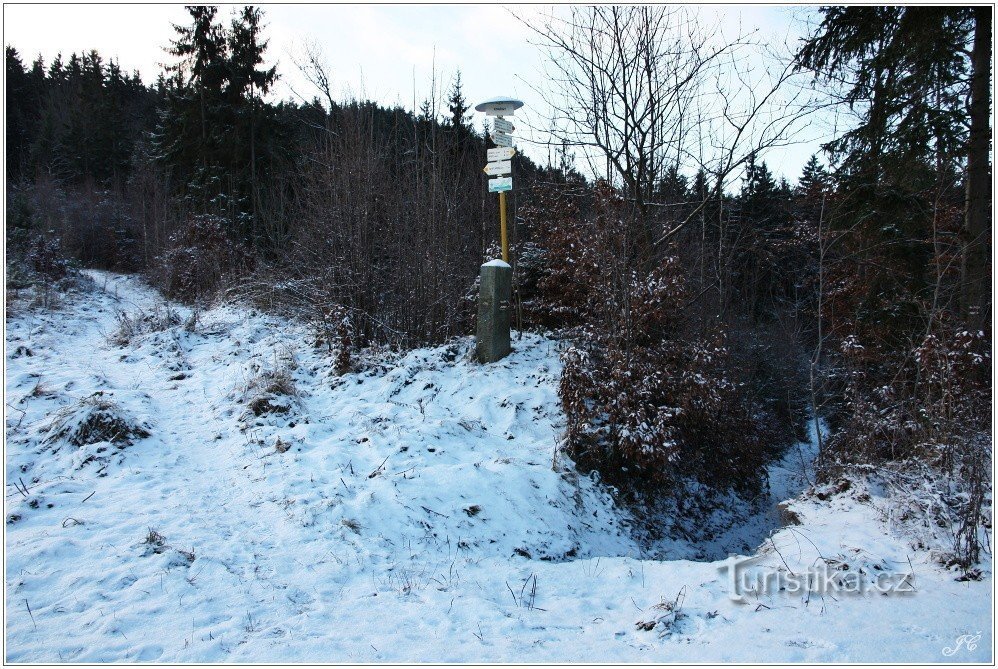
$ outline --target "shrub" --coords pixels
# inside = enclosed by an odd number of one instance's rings
[[[351,351],[353,343],[353,330],[350,318],[345,310],[341,308],[330,314],[330,319],[335,325],[332,333],[337,343],[336,351],[335,370],[337,374],[345,374],[351,370],[353,366],[351,355]]]
[[[598,470],[602,477],[625,492],[641,493],[670,492],[682,478],[690,478],[715,489],[734,489],[751,495],[758,492],[765,463],[784,442],[761,419],[763,413],[746,402],[744,394],[725,372],[728,354],[721,342],[679,343],[666,341],[653,346],[631,348],[629,352],[619,349],[571,347],[566,354],[560,394],[566,414],[569,452],[583,470]]]
[[[57,281],[66,277],[69,264],[62,250],[61,243],[58,237],[45,237],[36,234],[32,239],[29,246],[27,256],[33,271],[48,281]]]
[[[252,258],[247,250],[233,241],[229,234],[227,222],[220,217],[206,214],[194,216],[171,237],[169,250],[162,257],[159,270],[159,280],[165,293],[170,297],[189,302],[200,300],[212,295],[232,280],[247,273],[253,266]]]
[[[334,369],[337,374],[341,375],[353,370],[352,351],[354,344],[354,328],[348,309],[339,304],[335,304],[329,308],[321,310],[319,316],[312,319],[311,326],[315,334],[315,347],[325,346],[329,353],[335,353]]]
[[[950,326],[924,336],[917,346],[892,352],[880,350],[876,343],[865,344],[856,334],[843,338],[831,359],[837,369],[843,400],[833,415],[835,429],[829,440],[826,466],[830,468],[828,476],[835,476],[843,463],[879,464],[917,457],[945,473],[953,473],[961,449],[978,435],[990,432],[990,361],[989,340],[983,333]]]
[[[907,500],[916,493],[898,485],[896,495],[926,529],[944,525],[954,531],[951,563],[969,569],[979,558],[981,543],[979,532],[989,521],[985,502],[990,495],[991,431],[991,368],[990,337],[982,331],[969,330],[944,315],[937,316],[931,330],[906,347],[887,337],[877,337],[878,329],[858,327],[840,339],[826,362],[833,399],[829,417],[833,430],[826,442],[817,477],[823,482],[850,475],[866,476],[871,471],[910,470],[919,473],[921,490],[945,491],[911,505]],[[946,511],[943,522],[932,516],[940,507]]]
[[[118,313],[118,327],[108,338],[112,344],[120,346],[127,345],[140,336],[148,333],[163,331],[181,324],[180,316],[167,304],[156,306],[151,312],[147,313],[140,309],[131,315],[123,311]]]
[[[580,325],[586,313],[590,311],[594,276],[589,274],[589,269],[599,269],[599,251],[583,241],[583,235],[579,230],[582,217],[580,209],[581,194],[569,189],[538,186],[531,191],[529,200],[520,210],[524,229],[533,234],[536,239],[524,242],[519,250],[520,289],[523,301],[524,318],[529,325],[538,325],[550,328],[568,328]]]
[[[71,256],[86,266],[122,271],[132,271],[139,267],[140,263],[136,224],[128,212],[125,200],[117,193],[87,184],[78,188],[67,189],[63,194],[62,207],[64,245]]]
[[[721,325],[691,327],[690,300],[679,258],[667,249],[652,254],[646,242],[646,226],[631,206],[606,184],[598,184],[586,216],[580,214],[584,200],[569,191],[542,194],[540,200],[551,216],[531,219],[544,261],[529,310],[538,323],[567,325],[572,345],[565,354],[559,393],[567,418],[567,449],[582,469],[596,471],[626,495],[678,494],[685,478],[718,490],[732,489],[749,494],[757,493],[764,481],[766,461],[788,444],[791,430],[781,429],[770,405],[747,391],[753,370],[730,353],[727,335]]]
[[[75,446],[83,446],[103,442],[110,442],[121,448],[132,444],[134,440],[151,436],[148,427],[131,417],[116,403],[102,392],[98,391],[57,413],[47,429],[48,434],[46,441],[53,443],[64,440]]]

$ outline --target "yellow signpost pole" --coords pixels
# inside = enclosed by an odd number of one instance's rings
[[[504,191],[499,193],[500,226],[501,240],[501,249],[503,262],[509,263],[507,228],[506,194]]]

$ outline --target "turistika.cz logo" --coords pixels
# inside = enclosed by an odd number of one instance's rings
[[[731,557],[720,565],[719,570],[726,575],[729,598],[737,603],[748,603],[749,598],[757,599],[762,596],[780,593],[806,595],[825,595],[902,594],[915,592],[914,575],[910,572],[900,572],[884,570],[868,573],[852,569],[843,569],[840,563],[831,563],[821,560],[803,570],[795,572],[787,568],[766,567],[756,564],[763,556],[750,557]]]

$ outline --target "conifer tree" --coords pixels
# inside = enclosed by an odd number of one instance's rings
[[[223,192],[222,166],[227,164],[222,154],[222,146],[228,127],[224,120],[224,96],[228,73],[227,50],[224,28],[216,22],[217,8],[212,6],[192,6],[187,8],[191,18],[191,25],[173,25],[177,35],[167,52],[180,60],[167,68],[171,75],[167,83],[167,105],[156,137],[161,157],[198,200],[203,211],[212,205],[217,209],[224,209],[224,203],[217,198]]]
[[[450,119],[450,123],[452,127],[462,129],[468,129],[468,122],[467,113],[470,108],[464,97],[462,89],[461,73],[458,69],[451,91],[448,101],[448,108],[451,114]]]
[[[879,213],[876,227],[865,226],[877,245],[890,247],[912,277],[908,290],[919,292],[921,267],[928,259],[919,240],[928,234],[924,212],[932,210],[931,201],[916,202],[928,191],[951,188],[951,172],[967,165],[962,312],[979,324],[987,323],[990,310],[989,272],[991,211],[989,142],[991,13],[968,7],[830,7],[822,9],[823,22],[799,52],[799,63],[825,82],[843,82],[842,99],[861,114],[859,124],[827,145],[842,184],[850,191],[857,217],[873,209]]]
[[[817,155],[812,155],[804,167],[796,189],[797,193],[803,197],[819,194],[827,188],[829,184],[829,176],[827,171],[823,165],[818,161]]]
[[[242,225],[243,233],[256,243],[260,242],[263,234],[261,222],[261,181],[264,177],[265,166],[270,164],[275,126],[274,109],[263,106],[262,99],[277,80],[276,66],[263,67],[268,41],[261,38],[263,11],[247,5],[235,14],[227,37],[228,47],[228,80],[226,84],[226,99],[232,131],[228,136],[231,160],[230,174],[236,177],[233,187],[241,213],[251,218]]]

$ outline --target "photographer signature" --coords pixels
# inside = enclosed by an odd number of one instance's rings
[[[953,646],[948,646],[942,649],[943,655],[950,657],[957,653],[961,648],[965,647],[969,651],[975,650],[983,634],[979,631],[975,634],[965,634],[956,638]]]

